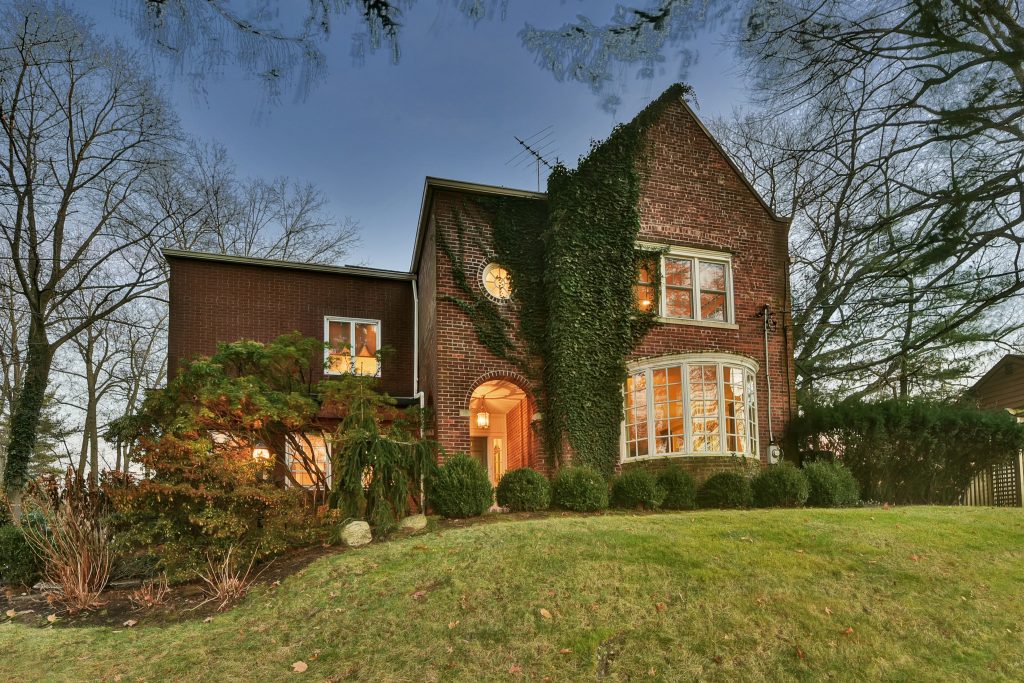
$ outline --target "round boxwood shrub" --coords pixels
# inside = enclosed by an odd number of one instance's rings
[[[33,585],[39,577],[41,568],[36,556],[20,529],[12,525],[2,525],[0,529],[0,577],[5,583],[17,585]]]
[[[456,454],[445,462],[436,472],[431,480],[428,502],[436,513],[447,518],[458,518],[478,516],[487,511],[493,502],[493,489],[486,471],[477,460],[464,454]]]
[[[508,508],[511,512],[525,512],[543,510],[549,507],[551,499],[551,486],[548,480],[540,473],[528,467],[524,467],[504,473],[496,488],[496,497],[498,505]]]
[[[752,491],[750,481],[741,474],[734,472],[720,472],[709,477],[697,490],[696,501],[699,507],[723,509],[751,507],[752,502]]]
[[[807,500],[809,493],[809,485],[807,479],[801,470],[788,463],[781,463],[761,470],[754,478],[751,483],[755,505],[759,507],[782,507],[789,508],[802,506]]]
[[[678,466],[671,466],[659,473],[657,481],[659,485],[666,493],[661,505],[662,509],[671,510],[688,510],[696,507],[696,482],[690,474]]]
[[[552,484],[552,499],[555,506],[568,510],[582,512],[601,510],[608,506],[608,487],[604,478],[596,471],[588,467],[567,467],[558,471]]]
[[[803,471],[809,483],[809,495],[807,501],[807,505],[815,507],[840,507],[857,505],[859,498],[859,484],[850,470],[838,462],[828,461],[816,461],[803,466]]]
[[[612,483],[611,490],[611,503],[616,507],[630,509],[642,508],[648,510],[657,509],[661,505],[667,491],[659,485],[655,476],[647,470],[639,469],[632,469],[615,478]]]

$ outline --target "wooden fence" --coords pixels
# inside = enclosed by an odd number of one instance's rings
[[[1019,507],[1024,506],[1024,454],[1020,454],[1017,458],[1004,465],[990,468],[977,475],[960,499],[960,504],[971,506],[986,506]]]

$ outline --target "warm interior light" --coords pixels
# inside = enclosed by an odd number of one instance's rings
[[[271,456],[270,450],[264,446],[255,446],[252,451],[252,457],[255,459],[265,460],[269,460]]]
[[[476,423],[478,428],[483,429],[487,429],[489,426],[489,413],[484,411],[479,411],[476,416]]]

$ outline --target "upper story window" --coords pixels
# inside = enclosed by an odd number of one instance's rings
[[[379,376],[380,372],[379,354],[380,348],[380,320],[333,317],[325,317],[324,322],[325,341],[327,345],[325,352],[325,373],[331,375],[351,373],[366,376]]]
[[[692,354],[650,361],[631,370],[624,388],[623,460],[674,455],[731,454],[758,456],[758,445],[755,364],[745,358],[723,354]]]
[[[730,324],[734,322],[734,310],[732,288],[731,258],[728,254],[676,248],[671,248],[660,256],[660,266],[661,280],[658,301],[658,313],[660,317],[670,321],[689,321]],[[638,308],[642,311],[651,310],[656,286],[650,264],[641,263],[634,288]]]
[[[485,291],[496,300],[504,301],[511,297],[511,277],[509,271],[504,267],[496,263],[490,262],[484,268],[482,274],[483,283]]]

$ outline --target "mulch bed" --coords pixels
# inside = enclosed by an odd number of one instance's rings
[[[0,601],[0,623],[13,619],[20,623],[46,628],[81,627],[85,626],[134,627],[165,625],[185,621],[206,619],[219,613],[217,602],[205,602],[204,584],[199,581],[171,586],[163,605],[139,608],[130,599],[137,586],[107,588],[102,595],[103,605],[93,610],[69,614],[52,594],[35,591],[30,588],[5,586]],[[254,569],[258,575],[253,585],[271,585],[297,572],[319,558],[349,551],[343,546],[320,545],[292,550]],[[566,515],[581,516],[577,513],[544,511],[533,513],[512,513],[490,514],[470,519],[448,520],[432,519],[428,531],[442,531],[484,524],[527,520]],[[16,616],[10,617],[10,610],[14,610]]]

